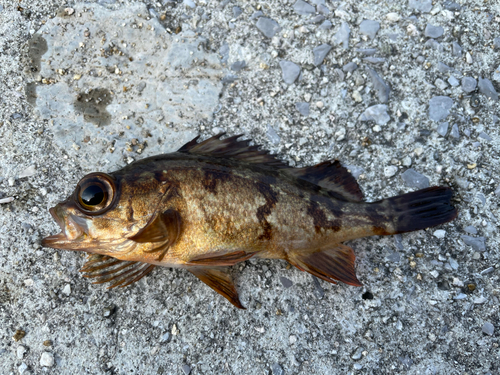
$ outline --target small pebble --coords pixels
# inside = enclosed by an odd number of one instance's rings
[[[24,363],[20,363],[22,364],[18,366],[18,370],[19,374],[29,374],[28,368],[27,364],[23,362]]]
[[[419,11],[423,13],[429,13],[432,8],[432,0],[409,0],[408,2],[408,6],[410,9],[414,9]]]
[[[8,185],[10,186],[14,186],[15,182],[15,179],[13,177],[9,177],[8,180]]]
[[[314,61],[314,65],[317,66],[322,65],[323,61],[332,48],[329,44],[323,44],[319,46],[318,46],[313,49]]]
[[[272,367],[272,374],[275,375],[284,375],[284,371],[282,367],[281,367],[279,363],[273,363],[271,367]]]
[[[66,295],[67,296],[69,296],[71,293],[71,289],[70,284],[66,284],[62,291],[62,293]]]
[[[445,238],[446,234],[446,231],[444,230],[435,230],[433,234],[436,238],[441,239]]]
[[[293,284],[293,282],[287,278],[282,276],[280,276],[280,281],[282,284],[284,288],[290,288]]]
[[[194,9],[196,5],[193,0],[183,0],[183,3],[190,8]]]
[[[386,20],[393,23],[398,22],[401,18],[401,16],[397,13],[393,12],[386,14]]]
[[[189,365],[185,364],[182,366],[182,370],[185,375],[189,375],[191,372],[191,367]]]
[[[351,356],[352,359],[355,360],[360,360],[362,358],[363,354],[362,354],[364,349],[362,347],[358,347]]]
[[[358,68],[358,65],[354,62],[350,62],[346,64],[342,67],[342,70],[347,73],[351,73]]]
[[[0,204],[4,204],[9,203],[15,200],[15,198],[13,197],[7,197],[5,198],[1,198],[0,200]]]
[[[456,87],[460,85],[460,83],[454,76],[450,76],[448,79],[448,83],[453,87]]]
[[[479,87],[479,92],[483,94],[489,98],[495,101],[498,101],[498,94],[495,89],[491,81],[488,79],[479,78],[478,89]]]
[[[426,188],[430,186],[429,181],[429,179],[423,175],[415,171],[414,169],[410,168],[403,173],[402,172],[401,177],[407,187],[423,189]]]
[[[474,304],[483,304],[488,301],[487,300],[484,296],[482,296],[478,297],[479,298],[474,299]]]
[[[26,354],[26,348],[24,346],[20,345],[17,349],[16,351],[16,355],[19,360],[22,360],[24,357],[25,352]]]
[[[444,28],[440,26],[435,26],[431,24],[427,24],[424,33],[425,36],[431,38],[437,38],[441,37],[444,33]]]
[[[290,335],[289,338],[289,343],[291,344],[295,344],[297,340],[297,337],[294,335]]]
[[[443,122],[439,124],[438,123],[437,129],[437,133],[442,136],[445,137],[448,131],[449,123],[447,122]]]
[[[458,140],[460,138],[459,129],[457,124],[454,124],[450,132],[450,136],[453,138]]]
[[[33,165],[30,166],[20,173],[19,174],[19,178],[22,178],[34,176],[36,172],[36,167]]]
[[[452,45],[452,55],[458,57],[462,55],[463,48],[462,50],[462,48],[457,42],[453,42]]]
[[[309,103],[305,102],[300,102],[295,104],[297,110],[304,116],[309,116],[310,112],[310,108]]]
[[[333,42],[336,44],[341,44],[344,49],[348,48],[349,41],[350,31],[349,25],[345,22],[343,21],[339,29],[333,38]]]
[[[40,365],[44,367],[52,367],[54,364],[54,357],[52,353],[48,352],[43,352],[40,359]]]
[[[237,18],[243,11],[239,6],[233,6],[233,10],[232,8],[233,14],[233,18]]]
[[[452,70],[450,67],[445,64],[441,62],[438,62],[437,68],[439,72],[444,73],[446,73]]]
[[[246,61],[242,60],[243,61],[237,61],[232,64],[230,69],[233,71],[238,72],[243,69],[247,66]]]
[[[384,175],[387,177],[392,177],[397,173],[398,169],[396,166],[388,166],[384,168]]]
[[[297,0],[293,7],[296,13],[301,15],[305,15],[314,14],[315,12],[315,8],[311,5],[302,0]]]
[[[389,98],[390,90],[390,88],[385,82],[378,74],[377,72],[370,68],[366,68],[369,74],[371,79],[378,98],[381,103],[387,103]]]
[[[477,229],[473,226],[466,226],[465,228],[464,226],[464,231],[470,234],[476,235],[478,233]]]
[[[283,60],[281,61],[280,62],[280,66],[282,70],[282,76],[285,83],[290,84],[294,83],[297,78],[299,77],[301,70],[301,68],[296,64],[292,62],[284,60]]]
[[[327,20],[325,20],[319,27],[319,29],[327,30],[331,29],[333,25],[332,25],[331,21]]]
[[[444,119],[448,116],[451,109],[453,105],[453,99],[446,96],[436,96],[429,100],[429,109],[428,111],[430,119],[434,121],[440,121]]]
[[[275,34],[281,31],[281,27],[279,25],[275,20],[268,18],[264,17],[260,17],[256,23],[256,27],[261,31],[264,36],[268,38],[272,38]]]
[[[473,237],[465,235],[462,235],[461,237],[465,244],[471,246],[474,250],[478,252],[482,252],[486,251],[485,241],[485,237]]]
[[[411,157],[407,156],[402,159],[402,165],[406,167],[407,167],[411,166],[412,162],[412,161]]]
[[[492,336],[494,332],[494,325],[489,322],[484,323],[484,324],[482,328],[482,332],[490,336]]]
[[[390,121],[390,117],[387,112],[387,105],[382,104],[378,104],[373,106],[369,107],[362,113],[360,117],[360,121],[374,121],[378,125],[385,125]]]
[[[369,37],[371,39],[373,39],[380,28],[380,23],[376,21],[370,20],[363,20],[359,26],[359,32],[361,35],[365,35]]]

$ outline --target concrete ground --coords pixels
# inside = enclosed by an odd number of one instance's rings
[[[369,0],[359,1],[300,0],[236,1],[185,0],[136,3],[112,0],[84,3],[44,0],[0,0],[0,370],[1,374],[388,374],[498,374],[500,370],[499,264],[500,134],[499,128],[500,56],[500,4],[494,1]],[[251,260],[235,267],[233,273],[245,310],[237,310],[185,270],[158,269],[128,288],[107,290],[105,285],[93,285],[78,272],[85,260],[84,254],[43,248],[40,239],[59,230],[47,210],[70,195],[81,176],[97,170],[108,172],[149,155],[173,151],[198,134],[205,137],[224,132],[243,135],[297,168],[337,157],[356,176],[368,202],[433,185],[452,186],[460,217],[447,225],[407,234],[350,241],[357,255],[357,274],[364,286],[331,285],[287,265],[284,261]]]

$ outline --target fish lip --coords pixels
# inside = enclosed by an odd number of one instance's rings
[[[70,249],[72,248],[71,244],[77,243],[86,236],[81,227],[76,224],[74,219],[73,221],[70,216],[65,218],[64,212],[61,206],[59,204],[49,209],[50,214],[59,226],[61,230],[61,232],[57,234],[46,237],[42,239],[42,246],[47,247],[59,249]],[[70,220],[77,228],[80,233],[80,235],[73,239],[69,239],[66,232],[66,220]]]

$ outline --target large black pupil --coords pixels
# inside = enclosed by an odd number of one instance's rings
[[[81,196],[82,202],[89,206],[94,206],[99,204],[103,202],[104,196],[104,192],[102,188],[97,185],[93,185],[88,187],[82,192]]]

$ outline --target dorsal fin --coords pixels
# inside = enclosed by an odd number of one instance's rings
[[[286,170],[287,173],[295,177],[318,185],[327,190],[330,196],[346,201],[355,202],[359,202],[363,200],[363,195],[355,178],[348,172],[346,168],[341,165],[339,161],[335,160],[336,161],[326,161],[313,166],[301,168],[291,168]]]
[[[199,143],[197,141],[199,136],[182,146],[178,151],[187,153],[213,156],[215,157],[236,159],[254,164],[259,164],[279,168],[288,168],[289,166],[263,150],[259,150],[260,145],[249,146],[250,140],[237,141],[242,135],[233,136],[222,140],[220,138],[226,133],[221,133]]]

